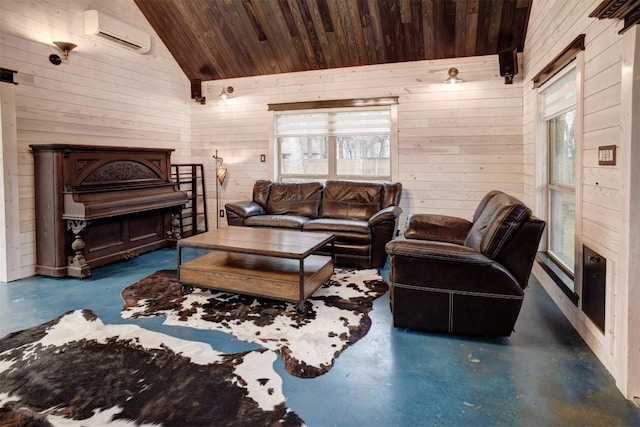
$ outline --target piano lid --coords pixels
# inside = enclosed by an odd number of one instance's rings
[[[92,146],[57,144],[50,145],[30,145],[35,156],[50,156],[53,152],[52,163],[42,162],[62,170],[63,219],[77,219],[88,220],[180,206],[188,202],[187,193],[178,190],[177,185],[172,182],[170,175],[170,156],[173,149],[163,149],[105,146]]]
[[[64,202],[63,219],[72,219],[91,220],[129,214],[151,210],[164,209],[181,206],[187,203],[187,194],[176,189],[174,184],[166,184],[161,186],[121,189],[116,189],[109,191],[90,192],[88,191],[80,192],[66,191],[63,198]]]

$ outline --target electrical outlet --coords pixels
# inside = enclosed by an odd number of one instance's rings
[[[260,162],[264,163],[265,161],[266,163],[266,156],[265,154],[261,154],[260,157]]]
[[[220,217],[224,217],[225,215],[225,211],[222,209],[219,210],[219,215]]]

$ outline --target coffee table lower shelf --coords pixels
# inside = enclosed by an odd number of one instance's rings
[[[190,285],[197,287],[244,294],[293,302],[298,304],[298,310],[304,311],[304,301],[333,275],[334,264],[331,256],[309,255],[302,261],[295,259],[217,251],[214,251],[179,265],[179,280],[183,286],[183,290]]]

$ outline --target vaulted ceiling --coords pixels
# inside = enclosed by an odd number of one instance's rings
[[[487,55],[515,48],[522,52],[532,0],[134,0],[190,80],[209,80],[420,60]]]

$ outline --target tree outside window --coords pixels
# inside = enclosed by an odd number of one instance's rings
[[[334,111],[277,114],[276,119],[276,137],[279,153],[279,178],[283,180],[304,179],[338,179],[391,180],[391,116],[389,107],[363,110],[357,109],[346,111]]]

